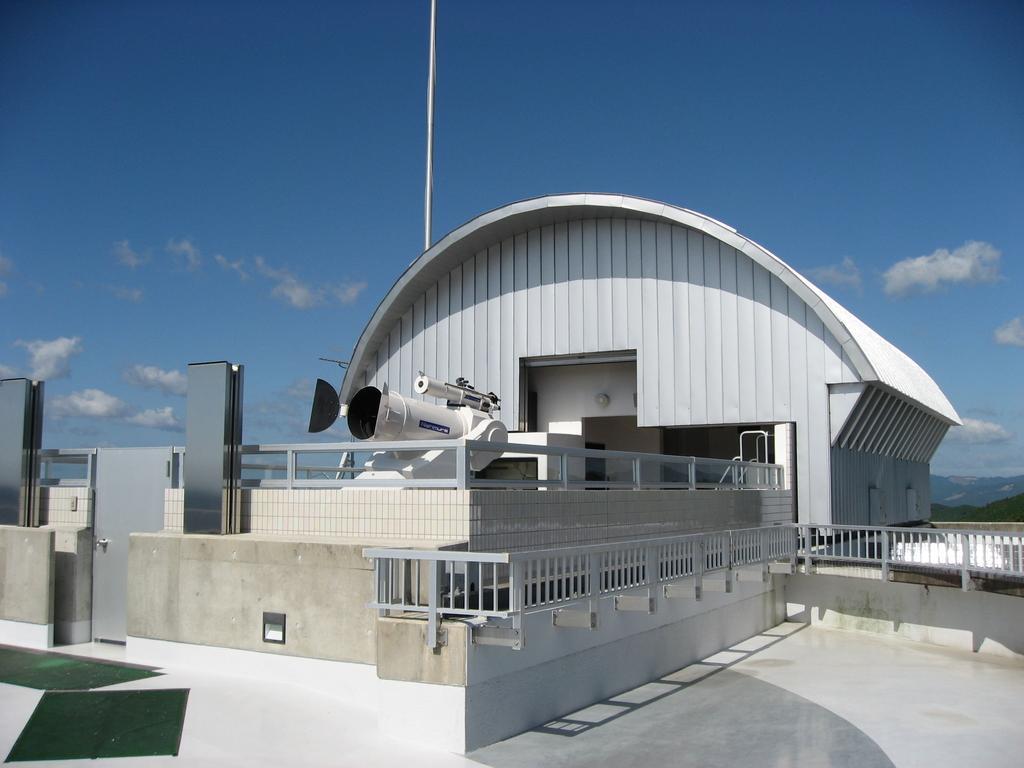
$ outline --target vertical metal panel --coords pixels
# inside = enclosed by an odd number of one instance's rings
[[[690,358],[689,378],[690,386],[691,421],[696,424],[707,423],[707,365],[706,346],[704,272],[703,234],[691,230],[687,232],[688,280],[688,303]]]
[[[399,366],[400,364],[398,380],[400,382],[397,386],[398,390],[410,391],[415,375],[412,371],[412,347],[413,307],[410,307],[402,317],[401,322]]]
[[[484,350],[477,349],[482,359],[486,360],[486,366],[483,375],[477,374],[480,381],[486,381],[486,384],[480,384],[484,391],[493,391],[500,394],[501,388],[502,366],[501,353],[502,348],[501,315],[501,244],[495,244],[488,249],[487,270],[487,324],[483,342],[485,346]]]
[[[389,348],[388,371],[385,381],[392,387],[396,386],[401,380],[400,358],[402,349],[401,336],[401,320],[399,320],[393,328],[389,336]]]
[[[486,385],[488,360],[487,351],[489,338],[488,333],[488,250],[477,252],[475,269],[474,310],[474,366],[469,376],[473,384],[480,387],[485,391],[491,388]]]
[[[707,419],[709,423],[721,423],[723,419],[723,383],[721,309],[721,274],[719,248],[719,240],[705,234],[703,239],[704,257],[705,295],[706,372]]]
[[[462,352],[463,348],[462,337],[463,275],[462,264],[450,272],[449,308],[449,371],[457,377],[463,375]]]
[[[644,411],[641,423],[650,424],[661,424],[659,391],[660,383],[659,369],[663,350],[659,341],[658,298],[658,285],[657,276],[658,258],[656,234],[656,223],[644,220],[641,224],[641,281],[643,344],[642,349],[638,351],[638,367],[643,366],[644,397],[642,401]],[[666,393],[666,398],[671,399],[671,393]]]
[[[788,318],[789,366],[790,406],[791,420],[804,422],[807,418],[807,396],[809,379],[807,358],[806,305],[796,294],[787,289],[786,294],[786,313]]]
[[[757,421],[771,421],[774,401],[772,389],[774,383],[771,376],[772,366],[771,301],[770,275],[761,265],[753,264],[754,303],[754,351],[756,370],[756,407]]]
[[[689,290],[688,282],[689,278],[687,244],[687,230],[678,226],[672,226],[673,313],[674,381],[675,385],[674,398],[675,424],[691,424],[690,389]]]
[[[612,253],[611,222],[607,218],[596,221],[597,274],[597,326],[598,335],[594,349],[600,349],[604,344],[609,343],[614,347],[613,320]]]
[[[418,364],[431,376],[447,376],[447,370],[442,368],[438,374],[438,360],[436,339],[437,327],[437,285],[435,284],[427,289],[425,297],[423,341],[423,356]]]
[[[626,225],[624,219],[612,219],[611,226],[612,302],[613,319],[612,326],[613,347],[620,350],[629,348],[628,320],[628,278],[626,236]]]
[[[514,276],[515,294],[513,315],[514,323],[514,337],[512,365],[513,386],[509,392],[499,394],[504,398],[502,418],[510,428],[515,429],[519,427],[521,417],[520,410],[520,390],[521,386],[519,361],[524,357],[529,356],[528,347],[528,330],[529,326],[528,307],[528,278],[527,265],[528,235],[524,233],[514,237]]]
[[[225,362],[188,364],[187,375],[186,426],[187,466],[184,493],[184,532],[219,534],[237,532],[240,519],[240,453],[242,430],[242,389],[243,367]]]
[[[720,244],[721,300],[722,394],[723,407],[722,418],[725,423],[735,423],[740,421],[739,366],[739,357],[737,332],[738,320],[737,293],[737,253],[731,246]]]
[[[641,235],[641,222],[637,220],[626,220],[626,306],[624,315],[627,325],[628,347],[639,349],[643,343],[643,304],[641,282],[642,278]],[[642,376],[642,368],[638,368],[638,375]]]
[[[567,250],[567,300],[566,304],[568,315],[568,349],[584,350],[584,319],[583,258],[582,221],[569,221],[567,227],[568,231]]]
[[[598,291],[598,266],[596,232],[596,220],[588,219],[582,222],[581,246],[582,268],[582,282],[581,287],[583,298],[582,316],[583,320],[583,349],[588,352],[599,351],[599,340]]]
[[[449,325],[449,295],[450,275],[446,274],[441,277],[437,284],[437,335],[436,340],[437,360],[435,376],[443,376],[450,381],[451,371],[449,353],[450,336]]]
[[[844,382],[843,373],[842,358],[843,352],[840,344],[830,333],[826,333],[824,337],[825,342],[830,354],[826,355],[826,368],[825,373],[827,381],[832,382]]]
[[[555,286],[555,227],[550,225],[542,228],[541,233],[541,324],[540,328],[541,348],[537,354],[548,355],[556,354],[556,335],[558,331],[556,311]]]
[[[424,342],[425,320],[425,294],[414,301],[411,327],[412,335],[412,351],[410,368],[406,375],[410,380],[414,380],[415,376],[424,369]],[[410,391],[406,387],[403,381],[403,390]]]
[[[0,381],[0,525],[32,525],[36,523],[37,511],[33,509],[38,465],[37,452],[41,446],[43,400],[44,383],[21,378]]]
[[[658,371],[659,417],[662,423],[677,423],[675,412],[675,363],[673,285],[672,230],[670,224],[658,223],[656,230],[657,268],[657,299],[656,306],[653,310],[656,318],[659,343],[656,364]]]
[[[527,347],[529,355],[534,356],[543,354],[542,336],[541,332],[543,311],[542,306],[542,290],[541,285],[542,279],[541,256],[541,231],[535,229],[528,232],[527,261],[528,287],[528,313],[527,318],[528,334]]]
[[[554,232],[554,325],[551,329],[554,340],[554,354],[566,354],[570,348],[569,337],[573,331],[569,315],[568,262],[568,224],[564,222],[555,223]]]
[[[807,447],[807,465],[798,468],[798,505],[802,521],[815,522],[829,522],[830,476],[829,469],[830,429],[827,406],[828,400],[827,384],[824,374],[826,351],[823,339],[828,333],[819,317],[812,312],[807,312],[808,338],[807,365],[808,370],[807,413],[807,434],[804,443]]]
[[[739,379],[739,391],[740,421],[753,421],[756,417],[756,359],[754,349],[753,261],[747,256],[737,251],[737,339],[739,359],[738,371]]]
[[[771,347],[772,357],[773,405],[774,418],[788,420],[791,414],[790,405],[790,381],[788,293],[788,289],[777,276],[772,275],[770,279],[771,305],[771,330],[772,338]]]
[[[476,289],[476,260],[474,256],[463,263],[462,288],[462,364],[461,375],[472,380],[475,375],[475,360],[476,339],[475,335]]]
[[[512,418],[513,407],[518,398],[515,380],[518,367],[518,358],[509,355],[509,350],[515,350],[515,306],[514,241],[510,237],[501,243],[499,300],[500,304],[500,344],[496,346],[495,353],[500,362],[500,380],[499,389],[495,390],[502,400],[502,418],[508,418],[510,426],[517,424]]]
[[[928,516],[930,505],[929,468],[927,463],[908,461],[866,452],[847,449],[836,446],[831,449],[832,479],[832,511],[835,522],[840,524],[861,525],[871,524],[870,499],[872,489],[877,488],[882,502],[882,524],[897,524]],[[906,489],[914,489],[918,503],[918,515],[908,508]]]

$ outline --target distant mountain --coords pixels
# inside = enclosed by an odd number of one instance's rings
[[[965,522],[1024,522],[1024,493],[1013,496],[992,502],[982,507],[978,507],[962,505],[953,507],[940,504],[932,504],[932,522],[950,522],[954,521]]]
[[[992,502],[1019,494],[1024,493],[1024,475],[1012,477],[993,477],[943,476],[931,475],[931,499],[933,503],[949,506],[966,506],[981,507]]]

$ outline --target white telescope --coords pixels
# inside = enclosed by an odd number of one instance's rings
[[[458,379],[455,384],[440,381],[427,376],[421,372],[414,382],[414,389],[417,394],[433,396],[446,401],[448,406],[455,406],[464,405],[486,413],[490,413],[498,408],[500,400],[494,393],[482,393],[474,389],[463,379]]]
[[[458,439],[462,438],[498,443],[507,443],[507,429],[501,421],[492,418],[480,406],[485,401],[489,411],[499,400],[494,394],[483,395],[463,385],[439,384],[422,375],[416,382],[416,389],[420,392],[420,382],[424,380],[423,393],[442,391],[455,394],[447,406],[436,405],[405,397],[389,391],[385,383],[382,390],[372,386],[361,388],[348,404],[346,417],[349,430],[355,438],[366,442]],[[356,479],[369,483],[376,479],[442,478],[455,476],[455,456],[453,450],[434,449],[425,451],[397,450],[375,452],[364,466],[364,471]],[[475,471],[481,470],[500,455],[500,451],[494,453],[473,451],[470,456],[470,466]],[[480,403],[455,404],[476,395]]]

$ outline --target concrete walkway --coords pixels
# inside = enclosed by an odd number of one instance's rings
[[[565,766],[825,766],[953,768],[1021,765],[1024,746],[1024,664],[862,634],[785,624],[671,675],[464,758],[385,738],[376,728],[376,714],[291,685],[171,669],[161,676],[104,689],[191,688],[179,756],[87,761],[91,768],[131,768],[135,766],[299,766],[410,766],[434,768]],[[5,758],[43,692],[0,683],[0,759]],[[87,645],[78,652],[117,659],[124,649]],[[32,764],[70,768],[86,764],[77,760]]]
[[[600,765],[629,766],[814,766],[928,768],[1020,766],[1024,756],[1024,664],[871,635],[785,624],[667,677],[470,755],[478,762],[498,768],[538,765],[565,768]]]

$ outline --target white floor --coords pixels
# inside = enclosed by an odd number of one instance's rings
[[[898,768],[953,768],[1024,765],[1024,663],[947,650],[896,639],[789,624],[741,643],[689,669],[722,667],[796,695],[843,718],[877,744]],[[387,739],[377,730],[374,711],[345,705],[329,697],[289,685],[175,669],[162,676],[112,687],[125,689],[185,687],[191,690],[179,757],[99,760],[87,763],[95,768],[141,766],[288,766],[413,766],[424,768],[480,765],[473,760]],[[8,753],[39,698],[40,691],[0,684],[0,760]],[[644,754],[640,724],[647,715],[642,708],[619,719],[615,747],[636,756]],[[60,650],[115,659],[123,655],[123,648],[99,645]],[[577,749],[587,740],[552,737],[544,764],[558,765],[558,745],[574,742]],[[757,733],[744,734],[744,721],[729,723],[736,739],[757,739]],[[515,764],[529,767],[538,753],[527,748]],[[679,750],[687,748],[686,724],[678,730]],[[83,766],[83,761],[61,761],[34,765]],[[703,680],[692,685],[685,696],[700,696]],[[702,675],[683,672],[671,677],[699,679]],[[503,743],[514,757],[516,746],[512,740]],[[601,727],[586,738],[603,739]],[[675,694],[662,701],[671,707]],[[628,743],[632,732],[638,743]]]

